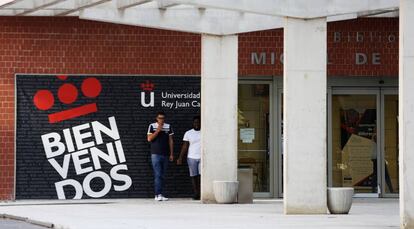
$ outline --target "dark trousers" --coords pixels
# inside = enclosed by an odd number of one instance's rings
[[[376,193],[377,191],[377,159],[371,159],[373,164],[373,168],[372,185],[372,192]],[[391,178],[390,178],[388,170],[387,165],[385,165],[385,180],[391,194],[392,193],[394,192],[392,185]]]
[[[166,155],[151,154],[152,168],[153,166],[154,176],[154,187],[155,195],[163,194],[164,183],[165,177],[165,173],[167,169],[168,163],[168,159]]]

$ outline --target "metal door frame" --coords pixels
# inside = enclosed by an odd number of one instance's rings
[[[381,119],[381,127],[382,125],[381,133],[381,137],[380,135],[381,141],[380,149],[381,155],[381,163],[380,167],[382,172],[380,177],[381,181],[381,188],[380,192],[380,197],[389,198],[397,198],[399,197],[399,193],[387,193],[385,192],[386,188],[385,175],[385,95],[397,95],[398,97],[398,88],[381,88],[380,92],[381,100],[381,112],[382,116],[380,117]]]
[[[277,157],[277,167],[278,177],[277,175],[278,181],[278,193],[277,191],[278,197],[283,198],[283,159],[282,155],[283,149],[283,141],[282,137],[283,125],[283,113],[282,115],[283,107],[283,87],[279,87],[281,88],[278,88],[277,99],[278,104],[277,105],[277,123],[276,128],[277,126],[278,140],[277,138],[278,145],[277,150],[278,148]]]

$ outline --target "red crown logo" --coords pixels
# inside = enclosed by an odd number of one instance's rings
[[[98,111],[96,103],[91,103],[54,113],[48,115],[49,123],[55,123],[74,118],[82,116],[93,113]],[[54,104],[55,100],[53,95],[51,91],[47,90],[38,90],[34,96],[33,101],[34,105],[40,110],[47,110],[51,108]],[[65,83],[59,87],[58,92],[58,97],[59,101],[65,104],[71,104],[77,100],[78,96],[78,90],[73,84],[69,83]],[[101,92],[102,88],[100,81],[93,77],[89,77],[82,82],[81,89],[83,95],[89,98],[94,98],[98,96]],[[60,75],[56,77],[62,80],[67,80],[67,75]]]
[[[141,83],[140,86],[142,90],[147,91],[152,91],[155,87],[155,85],[148,80],[146,80],[145,83]]]

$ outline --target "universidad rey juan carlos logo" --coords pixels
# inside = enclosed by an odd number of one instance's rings
[[[109,193],[112,189],[117,192],[128,190],[132,186],[132,181],[129,175],[125,174],[128,169],[126,164],[126,160],[119,133],[116,122],[115,116],[110,116],[108,119],[109,126],[97,121],[93,121],[59,130],[41,135],[39,139],[42,143],[45,156],[50,164],[60,176],[61,180],[54,183],[58,199],[66,199],[65,190],[69,188],[76,191],[73,199],[82,199],[85,194],[91,198],[98,198],[103,197]],[[33,97],[33,103],[39,111],[44,113],[44,117],[48,119],[49,125],[52,125],[82,116],[85,116],[99,111],[97,102],[90,103],[75,107],[71,106],[78,98],[82,96],[92,99],[97,99],[102,90],[102,86],[99,80],[94,77],[88,77],[82,81],[81,88],[81,96],[74,84],[64,82],[59,88],[57,92],[57,99],[66,106],[71,108],[53,113],[47,113],[48,110],[53,107],[56,101],[53,92],[47,89],[41,89],[37,91]],[[103,171],[101,163],[108,163],[111,167],[110,171]],[[68,172],[70,168],[75,170],[76,177],[68,178]],[[97,191],[94,183],[100,180],[103,184]],[[58,76],[58,78],[63,81],[67,80],[69,76],[63,75]],[[110,141],[104,142],[103,136],[106,135]]]

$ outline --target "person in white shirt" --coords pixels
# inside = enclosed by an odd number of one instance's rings
[[[182,165],[183,159],[187,154],[187,162],[189,169],[189,171],[192,182],[194,194],[193,199],[198,201],[200,198],[200,180],[201,176],[200,172],[201,150],[201,144],[200,140],[201,136],[200,129],[201,124],[200,123],[200,116],[193,117],[193,129],[187,131],[184,135],[183,139],[183,143],[179,157],[177,161],[177,165]]]

